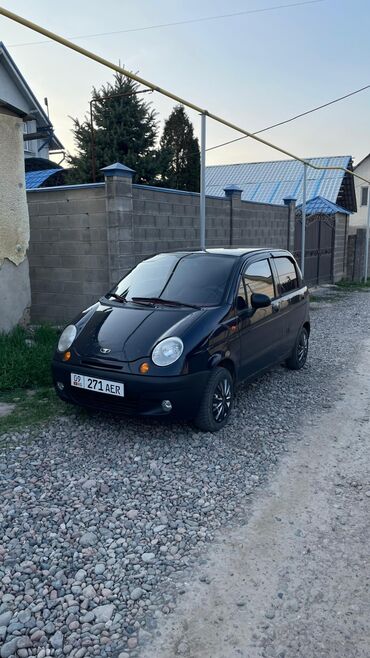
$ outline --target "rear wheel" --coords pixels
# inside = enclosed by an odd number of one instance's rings
[[[309,342],[309,338],[307,329],[303,327],[299,334],[291,356],[287,359],[286,364],[290,369],[297,370],[301,369],[305,365],[307,358]]]
[[[233,406],[234,392],[233,378],[228,370],[222,367],[217,367],[212,372],[205,389],[199,410],[195,420],[195,425],[204,431],[216,432],[224,427],[228,421]]]

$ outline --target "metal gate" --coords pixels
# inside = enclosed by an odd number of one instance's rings
[[[333,260],[335,225],[335,219],[325,214],[317,214],[306,217],[305,269],[305,282],[311,285],[327,283],[333,283]],[[300,214],[297,213],[295,232],[295,255],[299,264],[301,260],[301,236],[302,222]]]

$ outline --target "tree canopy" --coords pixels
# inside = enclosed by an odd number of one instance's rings
[[[121,162],[136,171],[136,182],[150,184],[155,182],[158,172],[158,153],[156,149],[157,131],[157,116],[151,105],[138,95],[138,85],[134,81],[116,72],[113,84],[107,83],[98,90],[94,87],[92,95],[92,110],[94,129],[96,181],[104,179],[99,169],[115,162]],[[93,181],[92,134],[89,115],[86,115],[84,121],[80,122],[77,118],[73,119],[73,130],[77,153],[68,158],[72,168],[69,173],[69,181],[75,183],[85,183]]]
[[[135,182],[144,184],[159,185],[186,191],[199,191],[200,156],[198,139],[194,135],[194,129],[183,107],[179,105],[174,108],[164,125],[163,133],[158,147],[158,131],[157,114],[150,103],[144,97],[137,83],[123,75],[115,73],[113,83],[104,84],[100,89],[93,88],[91,108],[93,123],[92,131],[89,112],[82,121],[74,117],[72,130],[76,147],[76,155],[68,155],[68,161],[71,166],[65,179],[69,183],[88,183],[94,180],[104,180],[100,169],[118,161],[136,171]]]
[[[161,180],[163,185],[171,188],[189,191],[199,191],[200,161],[200,153],[198,140],[194,135],[194,129],[182,105],[177,105],[173,110],[165,123],[163,133],[160,142],[160,168]]]

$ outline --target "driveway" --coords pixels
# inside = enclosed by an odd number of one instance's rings
[[[350,658],[365,656],[362,626],[365,547],[364,507],[368,501],[363,459],[367,435],[368,402],[362,368],[368,371],[368,346],[365,340],[370,328],[370,295],[366,293],[341,294],[338,298],[313,305],[311,350],[307,368],[295,373],[280,367],[239,391],[233,421],[218,435],[197,433],[192,427],[75,414],[35,430],[1,436],[0,475],[0,657],[91,656],[122,658],[138,656],[209,658],[258,657]],[[332,595],[342,583],[349,594],[343,605]],[[333,645],[329,642],[342,620],[350,621]],[[217,625],[212,612],[217,600],[222,611]],[[356,577],[348,565],[356,563]],[[253,576],[249,556],[253,556]]]

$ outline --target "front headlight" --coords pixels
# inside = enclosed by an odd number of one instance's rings
[[[77,328],[73,325],[68,325],[63,331],[59,339],[57,351],[61,352],[65,352],[72,344],[75,339],[77,332]]]
[[[154,363],[158,366],[167,366],[173,363],[179,359],[183,351],[184,347],[183,343],[181,339],[177,337],[173,337],[162,340],[155,348],[152,353],[152,359]]]

